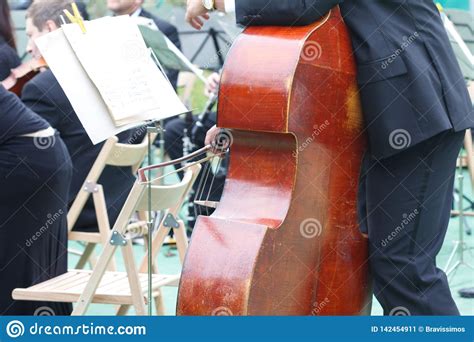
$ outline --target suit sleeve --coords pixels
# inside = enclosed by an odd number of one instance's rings
[[[47,93],[48,92],[42,90],[34,81],[34,79],[25,85],[23,89],[21,98],[24,104],[30,109],[34,112],[41,116],[43,119],[47,120],[52,127],[58,127],[60,118],[58,114],[58,109],[54,102]]]
[[[11,73],[11,69],[18,67],[21,63],[21,61],[17,54],[10,47],[4,44],[0,48],[0,80],[6,79]]]
[[[252,0],[236,0],[236,11],[237,23],[246,26],[260,26],[264,25],[273,26],[301,26],[308,25],[318,20],[330,11],[329,10],[345,0]]]

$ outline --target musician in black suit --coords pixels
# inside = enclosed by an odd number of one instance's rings
[[[68,99],[51,71],[47,70],[41,73],[25,85],[22,95],[22,100],[26,105],[45,119],[57,130],[64,141],[70,153],[73,165],[73,176],[69,196],[69,204],[72,204],[98,155],[102,148],[103,144],[93,145]],[[27,47],[29,53],[35,58],[40,58],[41,54],[34,43],[36,39],[45,34],[58,28],[60,24],[60,16],[64,8],[70,8],[70,0],[36,0],[28,9],[26,26],[29,39]],[[135,180],[130,168],[122,168],[107,166],[99,180],[99,184],[103,184],[110,224],[113,225],[124,203]],[[90,198],[75,226],[75,230],[86,231],[98,231],[93,202]],[[135,141],[134,131],[128,131],[119,135],[120,142],[129,143],[138,143],[141,141]]]
[[[5,79],[10,75],[12,69],[18,67],[21,63],[20,59],[17,54],[15,41],[13,27],[11,19],[9,6],[7,0],[0,0],[0,82]]]
[[[107,0],[108,8],[116,15],[123,15],[138,16],[150,19],[152,19],[160,31],[167,36],[174,45],[181,49],[181,44],[177,28],[165,20],[161,19],[142,8],[144,0]],[[175,70],[167,70],[167,75],[172,85],[176,90],[178,79],[179,71]]]
[[[70,304],[27,301],[13,301],[11,292],[16,288],[25,288],[63,274],[67,271],[67,202],[72,170],[71,162],[67,149],[59,136],[46,121],[25,107],[15,94],[7,92],[0,84],[0,280],[0,315],[32,315],[48,311],[58,315],[69,315],[72,307]]]
[[[196,28],[201,28],[209,10],[235,11],[238,23],[244,25],[307,25],[320,19],[338,4],[350,33],[358,69],[357,77],[365,120],[365,129],[369,139],[369,149],[364,159],[359,188],[359,212],[361,231],[369,236],[370,262],[374,283],[375,294],[387,315],[402,312],[414,315],[459,315],[458,310],[451,295],[446,276],[436,265],[435,259],[443,243],[448,225],[453,196],[453,185],[456,161],[466,129],[474,127],[474,116],[464,81],[436,6],[431,0],[388,0],[384,1],[336,0],[235,0],[190,0],[188,4],[187,20]],[[209,141],[215,133],[214,129],[209,135]]]

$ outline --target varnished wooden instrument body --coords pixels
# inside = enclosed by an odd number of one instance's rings
[[[365,138],[362,132],[363,122],[356,80],[356,70],[348,33],[338,10],[334,9],[327,17],[309,27],[269,27],[249,28],[237,39],[229,55],[223,72],[219,97],[218,126],[231,129],[233,140],[229,173],[221,202],[212,217],[200,217],[196,225],[185,261],[179,291],[177,314],[184,315],[355,315],[367,313],[370,309],[371,290],[369,285],[367,240],[357,230],[356,197],[361,160],[365,147]]]
[[[38,74],[43,68],[47,68],[47,64],[43,58],[37,60],[34,59],[24,63],[12,70],[8,78],[2,81],[1,83],[6,89],[20,97],[24,86]]]

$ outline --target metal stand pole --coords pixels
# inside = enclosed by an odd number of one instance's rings
[[[448,277],[456,271],[459,267],[463,265],[474,270],[474,267],[466,263],[464,253],[471,249],[464,241],[464,220],[465,218],[463,205],[464,197],[464,176],[462,173],[462,165],[460,166],[461,173],[458,177],[459,183],[459,199],[458,203],[459,211],[459,240],[454,242],[454,246],[446,265],[444,269],[446,274]],[[452,265],[454,261],[456,256],[458,260]]]
[[[152,252],[153,232],[155,223],[161,221],[161,215],[153,217],[154,214],[152,208],[152,186],[151,182],[153,178],[152,173],[150,169],[147,176],[149,181],[147,189],[148,193],[148,220],[147,224],[148,228],[148,237],[147,241],[148,259],[147,261],[148,265],[147,272],[148,270],[148,287],[147,296],[148,300],[147,303],[148,315],[153,316],[153,295],[152,291],[153,263]],[[163,162],[165,153],[164,146],[164,139],[163,120],[161,120],[159,126],[156,125],[147,127],[148,141],[148,164],[149,166],[153,164],[152,145],[153,147],[152,134],[158,133],[160,137],[160,152]],[[159,170],[161,176],[164,172],[163,170]]]

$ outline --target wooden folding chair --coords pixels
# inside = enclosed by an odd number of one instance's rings
[[[152,211],[165,211],[165,218],[160,224],[153,237],[152,259],[154,260],[163,243],[164,238],[173,228],[181,260],[183,260],[188,243],[184,223],[177,216],[201,168],[199,164],[188,168],[183,179],[179,184],[168,186],[159,186],[152,182],[149,189],[148,183],[138,180],[134,185],[112,231],[93,271],[83,270],[71,270],[65,274],[25,289],[18,288],[13,291],[12,295],[15,300],[24,300],[77,303],[72,315],[84,315],[91,303],[99,303],[119,305],[133,305],[138,315],[145,315],[146,296],[148,285],[147,263],[148,255],[143,258],[139,272],[134,260],[131,241],[126,239],[125,235],[130,217],[138,210],[148,210],[150,198]],[[159,274],[152,274],[152,291],[157,309],[162,312],[160,288],[164,286],[177,286],[180,278],[180,274],[169,275]],[[126,272],[114,272],[106,271],[117,248],[121,249],[125,264]]]
[[[140,167],[147,153],[148,145],[148,138],[147,136],[141,144],[125,144],[119,143],[117,137],[112,137],[106,141],[102,149],[92,167],[82,187],[68,212],[68,217],[69,241],[77,241],[85,243],[85,248],[83,252],[74,254],[80,254],[80,258],[75,268],[82,269],[88,261],[92,264],[94,259],[93,255],[94,249],[97,244],[106,244],[110,231],[107,209],[103,189],[97,183],[102,173],[106,166],[131,167],[134,174]],[[97,219],[98,228],[98,232],[80,232],[72,231],[90,195],[92,195]],[[113,259],[110,265],[110,270],[116,270],[115,262]],[[156,136],[154,133],[150,138],[154,140]],[[145,221],[138,224],[146,225]]]

